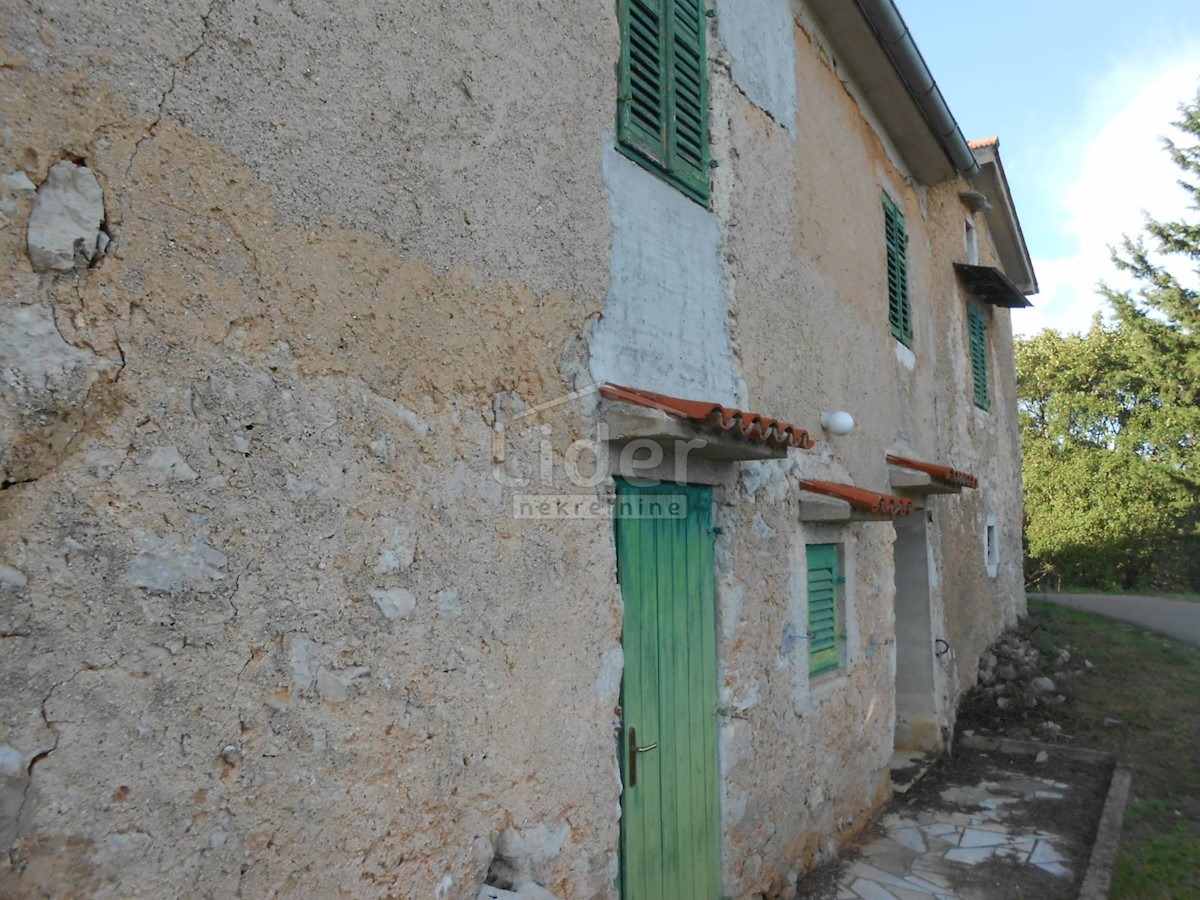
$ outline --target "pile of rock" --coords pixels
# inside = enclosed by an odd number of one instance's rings
[[[1009,632],[1002,636],[990,650],[982,655],[979,665],[978,682],[981,693],[992,702],[997,710],[1018,712],[1060,706],[1067,702],[1070,680],[1092,667],[1085,660],[1083,668],[1071,671],[1072,655],[1067,648],[1055,648],[1049,663],[1029,639],[1015,632]]]

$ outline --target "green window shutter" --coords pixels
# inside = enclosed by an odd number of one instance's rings
[[[837,546],[833,544],[811,544],[806,547],[807,563],[809,654],[809,674],[816,675],[836,668],[839,664],[837,595],[839,580],[837,568]]]
[[[885,194],[883,198],[888,283],[889,325],[894,337],[908,347],[912,348],[913,338],[907,269],[907,249],[908,241],[903,214],[895,203]]]
[[[706,29],[702,0],[667,0],[671,25],[671,64],[668,71],[669,99],[669,171],[688,192],[707,204],[709,190],[706,62],[705,45]]]
[[[664,42],[666,27],[659,0],[621,0],[621,29],[620,98],[618,106],[618,129],[620,142],[659,165],[666,162],[665,141],[666,111],[665,107],[666,57]]]
[[[695,200],[707,205],[709,197],[708,115],[706,47],[706,25],[702,0],[620,0],[619,10],[622,44],[619,71],[618,148],[661,174]]]
[[[973,398],[975,405],[981,409],[986,410],[990,409],[987,356],[987,324],[982,314],[973,307],[968,307],[970,357],[973,381]]]

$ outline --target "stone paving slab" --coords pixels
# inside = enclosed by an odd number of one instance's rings
[[[1059,765],[1041,767],[1028,758],[1023,760],[998,753],[978,753],[979,765],[966,769],[974,776],[931,785],[921,797],[901,798],[879,819],[871,837],[846,858],[833,896],[841,900],[980,900],[1002,897],[1073,898],[1090,850],[1091,824],[1078,820],[1095,812],[1098,819],[1108,775],[1078,760],[1059,760]],[[802,882],[796,896],[806,897]]]

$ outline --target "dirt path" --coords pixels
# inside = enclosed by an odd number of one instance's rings
[[[1030,598],[1044,600],[1138,625],[1196,646],[1200,646],[1200,603],[1181,600],[1131,595],[1036,593],[1029,593]]]

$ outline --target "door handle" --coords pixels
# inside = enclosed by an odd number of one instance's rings
[[[649,752],[657,749],[659,745],[655,742],[644,747],[637,746],[636,732],[636,728],[630,728],[628,734],[628,741],[629,763],[628,767],[629,775],[629,785],[632,789],[636,784],[637,758],[638,754]]]

